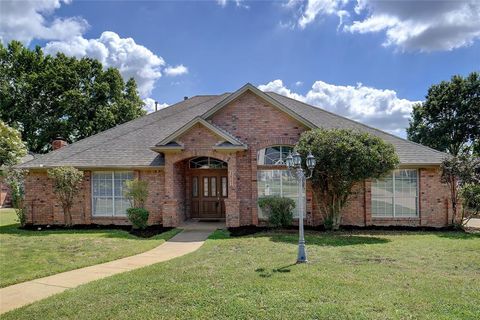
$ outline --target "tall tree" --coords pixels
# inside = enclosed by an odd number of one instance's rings
[[[453,155],[458,155],[463,151],[476,152],[480,151],[480,74],[477,72],[473,72],[465,78],[457,75],[452,77],[450,81],[442,81],[441,83],[431,86],[424,102],[414,106],[411,116],[410,124],[407,130],[408,139],[431,147],[440,151],[448,152]]]
[[[12,166],[18,163],[22,157],[26,155],[27,151],[25,145],[21,139],[20,134],[18,131],[8,126],[2,121],[0,119],[0,168],[6,166],[4,167]]]
[[[55,56],[44,55],[40,47],[30,50],[17,41],[12,41],[6,48],[0,43],[0,118],[9,125],[18,129],[30,150],[36,152],[45,152],[49,150],[51,141],[58,136],[62,136],[71,143],[145,114],[142,101],[138,95],[135,79],[130,79],[125,83],[117,69],[113,68],[105,69],[99,61],[89,58],[76,59],[60,53]]]

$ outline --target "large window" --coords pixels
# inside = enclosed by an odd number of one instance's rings
[[[293,147],[289,146],[273,146],[263,149],[259,150],[257,156],[257,165],[285,165],[285,159],[289,153],[293,151]]]
[[[130,203],[128,199],[124,197],[125,181],[133,179],[133,173],[125,171],[103,171],[99,172],[93,172],[92,181],[92,189],[93,211],[94,216],[126,216],[126,209],[130,207]]]
[[[418,216],[418,178],[416,169],[401,169],[399,170],[394,170],[391,174],[384,178],[373,181],[372,186],[372,217],[414,217]]]
[[[295,202],[294,217],[298,219],[298,194],[297,183],[294,177],[290,176],[287,170],[257,170],[257,180],[258,198],[266,196],[278,195],[284,197],[292,198]],[[259,207],[259,218],[264,219],[268,218],[264,214]]]

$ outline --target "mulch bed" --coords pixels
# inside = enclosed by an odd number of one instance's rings
[[[48,225],[28,224],[23,227],[19,228],[25,230],[42,232],[42,231],[65,230],[65,231],[86,230],[120,230],[129,231],[129,233],[138,237],[145,238],[149,238],[162,233],[168,231],[172,229],[171,227],[164,227],[161,225],[152,225],[143,230],[135,229],[128,225],[114,225],[84,224],[74,225],[70,227],[63,225]]]
[[[452,227],[443,227],[439,228],[431,227],[423,227],[401,226],[369,226],[365,227],[359,226],[350,226],[342,226],[339,231],[408,231],[443,231],[463,231]],[[282,228],[274,228],[266,226],[262,226],[248,225],[249,226],[232,227],[227,229],[232,237],[239,237],[249,235],[251,235],[262,232],[275,231],[280,231],[290,233],[298,231],[298,226],[290,226]],[[307,231],[326,231],[323,225],[320,226],[306,226],[303,228]]]

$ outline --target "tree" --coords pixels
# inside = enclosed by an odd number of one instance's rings
[[[480,138],[480,74],[477,72],[473,72],[465,78],[457,75],[452,77],[450,82],[443,81],[439,84],[431,86],[424,102],[417,104],[413,107],[409,128],[407,130],[408,139],[431,147],[440,151],[447,152],[453,155],[458,155],[465,149],[470,152],[479,152],[480,146],[479,142]]]
[[[314,199],[323,214],[326,228],[336,230],[340,227],[341,220],[341,210],[344,206],[355,185],[363,180],[373,178],[379,178],[394,169],[399,163],[399,159],[392,145],[373,135],[344,129],[315,129],[303,133],[296,147],[298,152],[305,158],[310,150],[314,156],[317,164],[313,171],[312,184],[314,195]]]
[[[441,182],[448,185],[450,192],[450,200],[452,204],[452,217],[451,224],[456,226],[457,218],[458,205],[460,201],[460,191],[464,185],[471,184],[480,184],[480,160],[466,153],[462,153],[461,155],[445,158],[441,165]]]
[[[0,120],[0,167],[8,166],[12,166],[18,163],[22,157],[26,155],[27,151],[25,145],[21,139],[20,133],[15,129],[10,127]]]
[[[15,169],[12,167],[8,167],[2,171],[5,181],[10,190],[12,201],[12,206],[14,209],[20,224],[23,228],[25,226],[27,219],[27,208],[25,202],[24,183],[24,179],[27,173],[26,170],[19,169]]]
[[[59,200],[60,200],[65,218],[65,225],[70,226],[72,225],[72,218],[70,210],[73,205],[74,199],[80,187],[80,184],[83,178],[83,172],[75,168],[71,167],[56,167],[48,170],[48,175],[53,181],[53,189]]]
[[[471,218],[480,216],[480,183],[473,184],[475,183],[470,183],[464,185],[461,190],[462,202],[463,206],[462,217],[462,225],[466,225]]]
[[[142,108],[144,104],[138,95],[135,80],[131,79],[125,83],[117,69],[113,68],[105,69],[99,61],[89,58],[76,59],[60,53],[55,56],[45,55],[40,47],[30,50],[17,41],[13,41],[5,48],[0,42],[0,118],[9,125],[19,130],[30,151],[40,153],[50,151],[50,141],[61,135],[71,143],[146,114]]]

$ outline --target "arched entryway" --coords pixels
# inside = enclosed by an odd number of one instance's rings
[[[187,177],[186,186],[187,217],[193,219],[211,220],[216,219],[225,219],[225,201],[228,197],[228,166],[227,162],[211,157],[195,157],[188,160],[187,170],[186,179]]]

